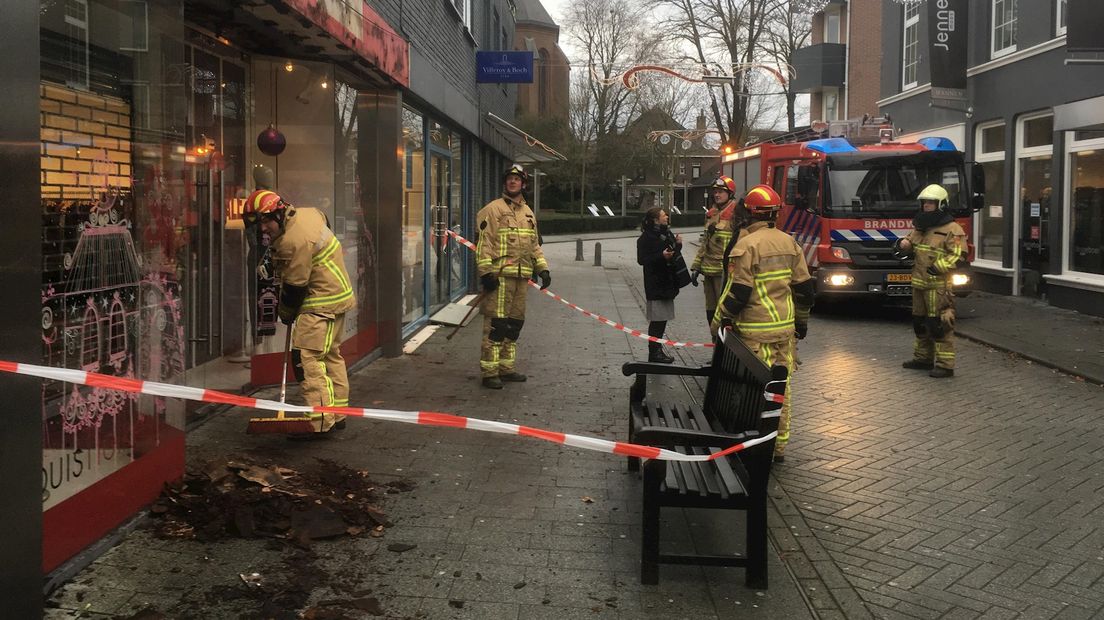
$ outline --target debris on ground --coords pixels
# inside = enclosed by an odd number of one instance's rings
[[[210,463],[198,471],[189,471],[179,483],[169,485],[151,508],[156,535],[165,538],[192,538],[205,542],[236,537],[246,538],[265,537],[284,539],[305,548],[315,540],[367,534],[376,537],[382,536],[384,529],[392,524],[377,504],[384,494],[411,490],[415,486],[407,481],[393,481],[382,485],[372,481],[367,472],[355,470],[330,460],[316,459],[312,466],[299,471],[269,463],[247,461],[243,459]]]

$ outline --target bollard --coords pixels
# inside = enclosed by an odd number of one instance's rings
[[[600,242],[596,242],[594,252],[594,266],[602,266],[602,262],[601,251],[602,247]]]
[[[580,238],[576,240],[576,252],[575,261],[584,261],[583,250],[583,240]]]

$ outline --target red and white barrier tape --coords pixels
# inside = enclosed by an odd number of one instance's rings
[[[591,312],[572,303],[558,295],[546,289],[542,290],[539,284],[531,280],[527,283],[543,294],[589,317],[623,332],[642,339],[675,347],[714,347],[713,343],[680,342],[652,336],[640,330],[633,329],[596,313]],[[449,234],[456,238],[458,242],[472,250],[477,252],[477,246],[454,231],[448,230]]]
[[[270,400],[247,397],[207,389],[117,377],[85,371],[0,361],[0,371],[114,390],[273,411],[301,413],[328,413],[423,425],[461,428],[536,438],[572,447],[624,456],[673,461],[709,461],[771,440],[777,436],[776,431],[708,455],[691,455],[660,448],[562,433],[519,425],[434,412],[389,410],[352,407],[325,407],[292,405]],[[773,400],[774,394],[767,392],[766,397]]]

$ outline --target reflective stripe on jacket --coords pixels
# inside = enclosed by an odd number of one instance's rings
[[[509,264],[501,272],[502,276],[529,278],[549,268],[538,241],[538,231],[534,214],[521,196],[515,200],[504,196],[489,203],[480,210],[476,217],[476,224],[479,232],[477,247],[477,271],[479,276],[491,273],[497,274],[505,262]]]
[[[780,341],[794,336],[795,320],[807,321],[810,308],[795,306],[792,286],[807,281],[811,277],[801,248],[790,235],[771,226],[766,222],[758,221],[747,227],[747,234],[737,241],[730,252],[729,263],[730,272],[718,308],[721,317],[730,318],[741,339],[763,343]],[[730,294],[732,287],[741,285],[751,289],[751,295],[737,316],[729,316],[724,302]]]
[[[285,219],[284,232],[272,242],[278,275],[284,283],[292,286],[307,287],[307,296],[301,307],[301,312],[345,312],[356,306],[355,296],[345,267],[341,243],[327,225],[323,212],[313,208],[289,208]]]
[[[738,202],[731,200],[722,208],[712,207],[706,214],[705,226],[697,253],[693,262],[691,268],[707,275],[723,275],[723,266],[726,249],[734,235],[743,225],[743,217],[738,217]]]
[[[912,230],[907,238],[913,246],[914,262],[912,273],[912,287],[919,290],[943,289],[950,287],[950,273],[965,256],[966,243],[964,229],[956,222],[952,221],[924,231],[917,229]],[[934,267],[939,275],[929,274],[929,267]]]

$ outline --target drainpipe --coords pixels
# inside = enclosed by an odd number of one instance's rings
[[[854,0],[846,2],[846,17],[847,21],[846,36],[846,41],[844,83],[844,89],[845,95],[843,103],[843,112],[842,119],[845,120],[849,118],[850,81],[849,70],[849,65],[852,48],[852,44],[850,35],[851,31],[851,7]],[[877,114],[871,112],[872,117]]]

